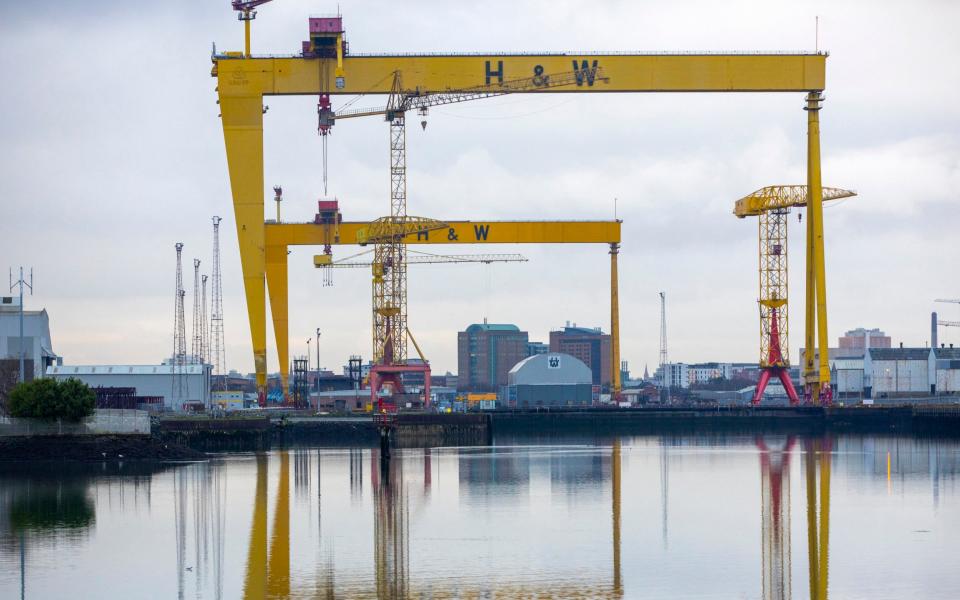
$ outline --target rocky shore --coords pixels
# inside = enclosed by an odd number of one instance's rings
[[[206,460],[204,453],[171,441],[163,441],[148,435],[44,435],[42,436],[20,436],[0,437],[0,462],[34,460],[77,461],[153,460]]]

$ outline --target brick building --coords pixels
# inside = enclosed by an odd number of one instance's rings
[[[457,389],[461,391],[488,392],[497,392],[500,387],[507,384],[507,374],[514,365],[527,357],[529,337],[528,333],[511,324],[483,324],[471,324],[466,330],[458,333],[458,370]]]
[[[565,326],[562,330],[549,332],[549,348],[551,353],[563,353],[571,355],[583,362],[591,369],[594,385],[609,386],[611,382],[611,338],[609,334],[604,334],[600,328],[590,328],[578,327],[574,326]]]
[[[876,328],[868,330],[863,328],[858,328],[847,332],[838,339],[838,348],[844,349],[887,348],[891,348],[891,338],[880,330]]]

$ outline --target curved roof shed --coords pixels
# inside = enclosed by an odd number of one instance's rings
[[[528,357],[515,365],[508,373],[508,385],[574,385],[583,384],[592,385],[593,378],[590,368],[580,360],[568,354],[560,353],[547,353]]]

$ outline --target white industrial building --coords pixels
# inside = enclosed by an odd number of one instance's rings
[[[830,356],[831,377],[835,390],[841,397],[886,398],[960,394],[960,349],[950,347],[930,348],[869,348],[860,356]]]
[[[59,379],[77,379],[92,387],[126,387],[135,388],[138,396],[162,397],[164,408],[168,410],[180,411],[185,410],[185,405],[201,405],[207,408],[211,407],[211,365],[203,364],[191,364],[178,367],[170,365],[116,365],[52,366],[47,369],[47,376]],[[182,394],[175,390],[176,379],[183,376]]]
[[[23,310],[23,338],[20,337],[20,298],[16,296],[0,296],[0,359],[11,368],[18,368],[19,359],[23,350],[26,370],[25,379],[29,380],[42,377],[48,367],[60,364],[63,360],[53,352],[48,315],[45,309],[39,310]]]
[[[675,389],[680,388],[684,389],[689,388],[690,382],[689,369],[689,365],[682,363],[666,363],[658,368],[655,374],[655,377],[661,386],[668,386]]]
[[[718,379],[727,380],[732,379],[733,369],[732,363],[707,362],[709,363],[688,364],[688,373],[689,383],[706,383]]]
[[[664,370],[666,374],[666,383],[672,388],[688,389],[692,384],[706,383],[718,379],[728,380],[733,379],[734,363],[707,362],[694,364],[678,363],[668,363],[658,368],[655,377],[660,384],[664,385]]]

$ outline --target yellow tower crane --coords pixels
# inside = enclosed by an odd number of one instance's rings
[[[401,331],[396,331],[394,318],[398,313],[395,306],[391,304],[390,297],[379,291],[388,288],[384,281],[391,269],[378,261],[384,259],[374,251],[367,250],[336,261],[331,260],[331,254],[314,255],[314,266],[321,269],[372,267],[373,281],[374,307],[380,307],[380,313],[376,314],[390,325],[384,328],[387,339],[377,338],[378,331],[374,327],[374,363],[379,364],[393,352],[395,347],[392,340],[398,337],[409,338],[421,361],[417,366],[426,366],[423,402],[426,407],[430,405],[430,383],[428,362],[408,327]],[[514,262],[527,262],[527,258],[519,254],[450,254],[442,255],[407,249],[405,260],[406,265],[415,264],[460,264],[479,263],[484,264]],[[370,254],[374,253],[374,260],[355,260],[359,257]],[[375,402],[377,398],[375,386],[371,385],[371,401]],[[390,385],[398,385],[397,381],[389,381]]]
[[[318,106],[318,131],[326,137],[337,120],[370,116],[384,116],[390,127],[390,215],[377,221],[383,226],[382,231],[357,241],[374,243],[373,278],[373,366],[370,379],[371,396],[376,400],[380,385],[388,384],[396,391],[402,390],[401,376],[404,372],[421,371],[427,381],[430,376],[429,363],[421,356],[421,363],[407,364],[407,337],[413,339],[408,326],[407,259],[407,229],[406,136],[405,117],[407,112],[417,110],[423,119],[422,126],[426,127],[425,119],[430,106],[444,105],[520,92],[540,91],[562,86],[576,85],[577,81],[587,76],[593,81],[608,82],[597,65],[583,69],[555,74],[544,74],[542,68],[531,76],[490,82],[481,85],[435,92],[404,88],[401,69],[395,71],[387,105],[379,108],[363,108],[334,112],[328,103],[321,102]],[[445,228],[444,224],[437,222],[427,225],[421,222],[418,226],[423,232]]]
[[[770,378],[774,376],[779,378],[792,404],[798,404],[799,400],[789,375],[788,310],[788,238],[787,217],[791,207],[806,207],[808,202],[807,185],[786,185],[764,187],[737,201],[734,210],[736,217],[757,216],[759,225],[759,256],[760,362],[761,376],[752,400],[754,405],[759,404]],[[805,387],[806,398],[830,403],[829,368],[827,378],[818,380],[821,385],[825,384],[826,394],[815,394],[809,383]],[[855,192],[843,189],[823,187],[822,200],[833,200],[855,196]],[[806,383],[813,369],[814,353],[809,344],[806,348],[804,378]],[[825,347],[820,349],[825,358]]]

